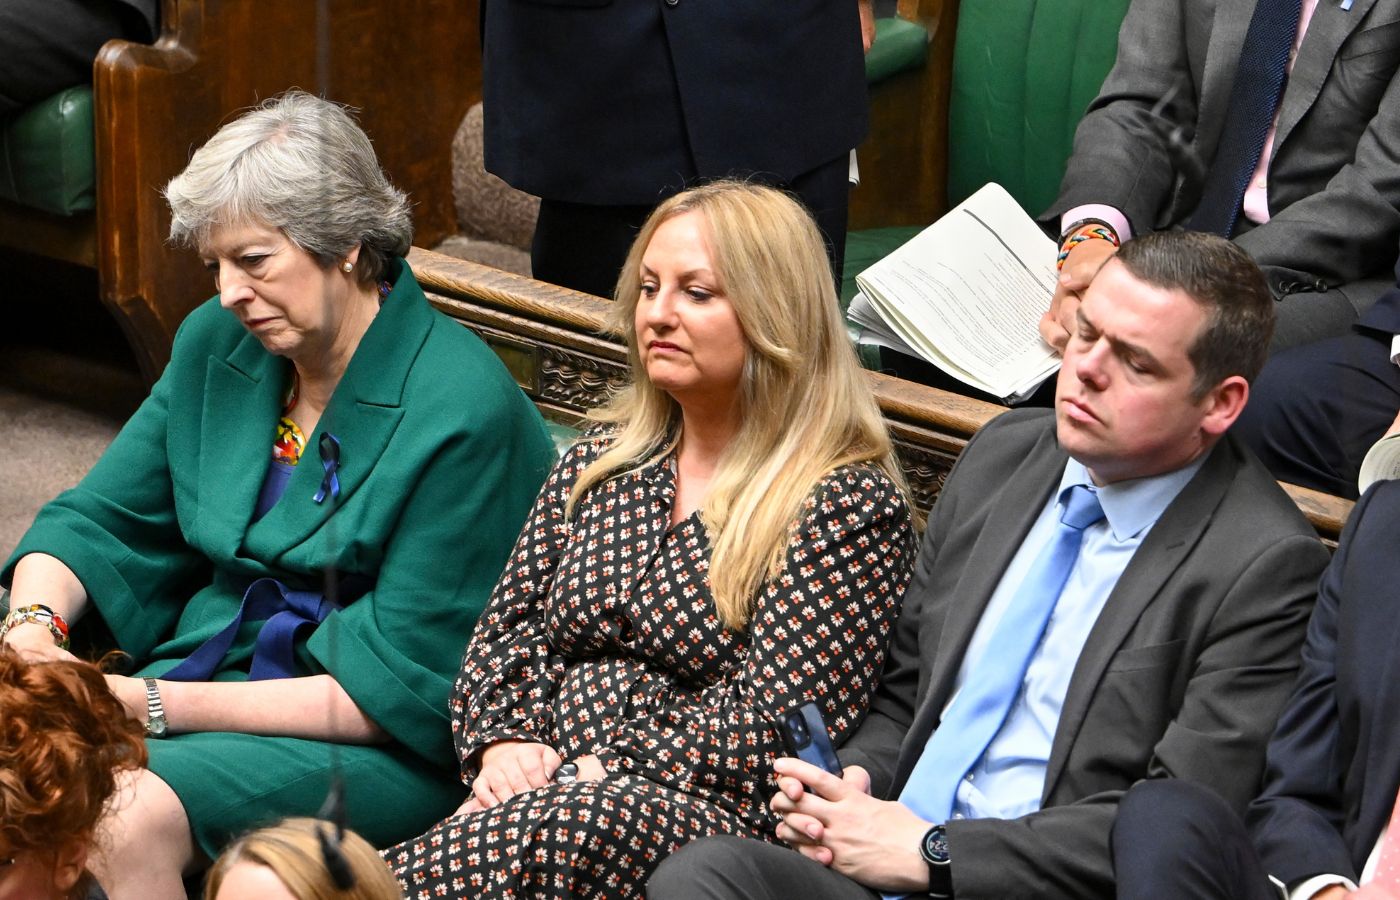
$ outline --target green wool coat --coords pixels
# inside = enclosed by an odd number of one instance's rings
[[[185,734],[150,742],[152,770],[176,789],[200,844],[212,856],[231,835],[286,815],[314,813],[325,796],[332,762],[346,778],[350,824],[380,846],[416,834],[454,809],[466,794],[458,782],[446,700],[467,641],[555,455],[542,420],[493,354],[471,332],[431,309],[410,270],[399,260],[393,289],[361,341],[278,505],[250,525],[290,375],[290,363],[269,353],[214,299],[192,312],[177,335],[170,364],[150,395],[83,482],[45,506],[0,575],[7,586],[16,560],[31,551],[52,554],[74,570],[92,599],[88,615],[98,615],[144,675],[161,675],[232,620],[250,581],[269,575],[294,588],[320,590],[325,567],[368,577],[374,587],[297,641],[297,664],[302,674],[329,673],[392,739],[387,745],[362,747],[224,733]],[[317,448],[322,431],[340,439],[339,500],[313,501],[324,474]],[[259,623],[245,623],[214,680],[245,680]]]

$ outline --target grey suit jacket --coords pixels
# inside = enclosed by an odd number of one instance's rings
[[[1344,11],[1340,0],[1319,0],[1284,92],[1269,172],[1270,221],[1235,238],[1265,270],[1276,298],[1305,291],[1341,290],[1361,313],[1391,284],[1400,237],[1400,84],[1392,83],[1400,61],[1400,0],[1356,0]],[[1047,222],[1081,203],[1107,203],[1125,212],[1136,233],[1180,223],[1192,210],[1179,208],[1179,183],[1157,136],[1145,126],[1149,108],[1175,84],[1180,86],[1172,118],[1185,127],[1200,158],[1209,166],[1218,148],[1236,68],[1254,5],[1253,0],[1133,0],[1122,25],[1116,63],[1079,127],[1059,197],[1043,218]]]
[[[1257,461],[1228,436],[1162,515],[1134,556],[1093,627],[1071,679],[1052,746],[1040,811],[1014,820],[960,820],[947,824],[958,900],[977,898],[1113,896],[1109,833],[1121,793],[1144,777],[1185,777],[1213,787],[1241,811],[1258,788],[1265,744],[1299,665],[1298,651],[1327,553],[1304,518]],[[1027,410],[1007,413],[990,423],[969,443],[937,501],[903,606],[883,682],[867,718],[840,753],[844,763],[865,766],[877,795],[896,798],[949,699],[958,667],[990,595],[1063,471],[1066,458],[1055,438],[1053,413]]]

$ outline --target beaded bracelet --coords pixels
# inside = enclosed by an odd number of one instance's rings
[[[15,626],[28,623],[41,624],[48,628],[59,648],[66,650],[70,647],[69,626],[61,616],[49,607],[41,604],[32,604],[12,609],[0,625],[0,641]]]
[[[1062,243],[1061,248],[1057,256],[1057,271],[1061,270],[1071,250],[1080,243],[1091,240],[1101,239],[1109,241],[1115,248],[1121,245],[1115,232],[1109,227],[1102,225],[1090,225],[1083,227],[1066,238]]]

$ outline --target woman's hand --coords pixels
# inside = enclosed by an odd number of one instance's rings
[[[607,777],[607,773],[602,763],[596,755],[590,754],[576,758],[574,762],[578,768],[577,781],[601,781]]]
[[[602,781],[608,774],[596,755],[589,754],[575,759],[574,763],[578,768],[577,781]],[[474,794],[466,799],[452,815],[456,817],[483,811],[493,804],[485,802]],[[548,745],[508,741],[491,746],[488,750],[505,745],[527,748],[541,748],[558,758],[557,754]],[[482,772],[484,776],[486,755],[484,751]],[[552,782],[553,768],[549,778],[545,779],[546,784]],[[474,787],[482,781],[480,775]],[[557,769],[559,763],[555,763],[553,769]],[[544,785],[533,785],[537,787]]]
[[[498,742],[482,750],[480,771],[473,783],[473,796],[461,809],[466,809],[474,799],[479,805],[477,809],[489,808],[514,796],[549,784],[562,759],[553,748],[545,744],[512,740]]]
[[[24,622],[11,627],[3,639],[3,645],[12,649],[25,659],[31,661],[76,661],[76,657],[70,652],[59,647],[55,641],[53,634],[46,625],[33,622]]]

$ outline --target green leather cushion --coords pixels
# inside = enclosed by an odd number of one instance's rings
[[[91,86],[81,86],[67,89],[37,104],[0,121],[0,197],[61,215],[67,215],[95,208],[95,164],[93,99]]]
[[[1032,217],[1041,214],[1055,199],[1078,122],[1100,89],[1116,55],[1118,32],[1129,0],[1003,0],[959,4],[949,116],[949,204],[954,206],[990,180],[1002,184]]]
[[[876,38],[865,58],[867,84],[875,84],[901,72],[922,68],[926,57],[929,35],[926,28],[914,22],[897,17],[879,18],[875,23]]]

